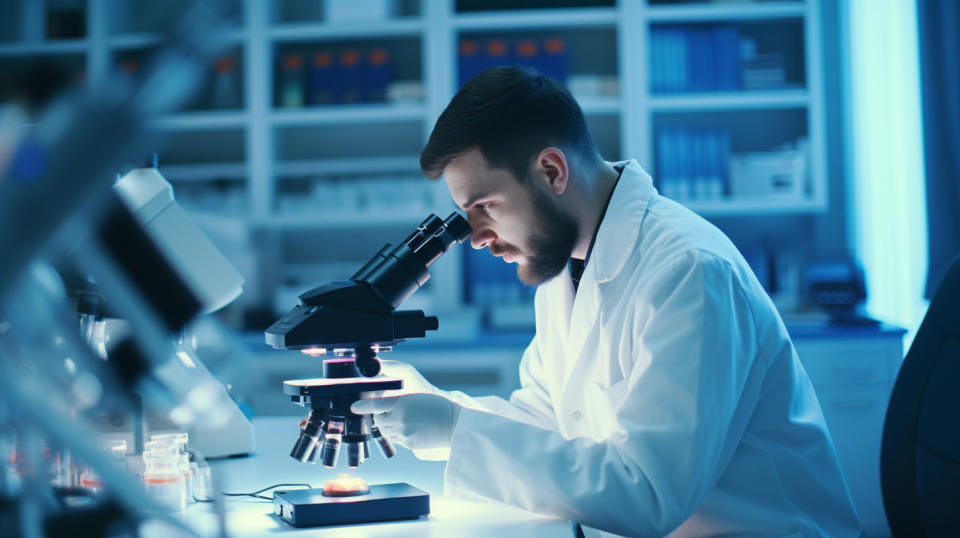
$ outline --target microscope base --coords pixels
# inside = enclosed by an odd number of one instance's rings
[[[429,494],[406,483],[392,483],[368,486],[370,490],[367,494],[344,497],[332,497],[324,496],[320,488],[285,491],[275,491],[274,496],[274,514],[295,527],[306,527],[326,525],[337,525],[414,519],[429,514]]]

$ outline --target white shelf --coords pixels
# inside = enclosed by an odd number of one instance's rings
[[[603,97],[587,97],[577,98],[578,103],[583,111],[585,115],[601,115],[618,114],[622,111],[621,98],[614,96],[605,96]]]
[[[235,212],[219,212],[195,208],[187,206],[190,218],[202,227],[214,229],[222,228],[225,226],[234,228],[247,225],[249,219],[245,213]]]
[[[85,39],[65,39],[63,40],[56,40],[32,42],[17,42],[0,44],[0,57],[11,56],[22,56],[56,54],[85,54],[88,46],[88,41]]]
[[[773,197],[758,199],[732,199],[713,201],[683,200],[674,200],[702,216],[727,216],[797,214],[821,212],[826,209],[825,204],[814,199],[779,199]]]
[[[247,122],[247,115],[244,111],[230,110],[221,111],[206,111],[184,112],[164,117],[151,122],[151,126],[159,129],[170,130],[198,130],[240,128],[245,127]]]
[[[487,12],[468,13],[456,15],[453,19],[454,28],[461,31],[496,31],[516,29],[570,29],[615,26],[617,22],[617,13],[614,8],[600,7],[598,8],[566,8],[518,10],[485,13]]]
[[[147,48],[160,44],[163,39],[163,35],[155,32],[140,32],[138,33],[126,33],[114,35],[107,38],[107,44],[109,48],[120,50],[130,49]],[[224,40],[228,43],[239,43],[245,40],[247,36],[246,32],[242,30],[231,30],[224,33]]]
[[[271,38],[276,41],[297,41],[319,39],[339,39],[399,37],[420,35],[425,27],[422,20],[418,18],[403,18],[390,20],[367,22],[321,23],[291,23],[274,26],[269,33]]]
[[[129,49],[146,48],[154,46],[161,42],[161,38],[159,34],[149,33],[133,33],[129,34],[123,34],[108,38],[108,46],[117,50]]]
[[[808,105],[809,99],[807,91],[803,89],[796,90],[762,91],[745,91],[739,92],[669,95],[651,95],[649,102],[649,108],[654,111],[689,111],[712,110],[749,110],[791,108],[802,108]]]
[[[323,228],[327,229],[342,228],[351,228],[358,229],[362,228],[393,227],[399,228],[406,226],[415,225],[423,221],[425,215],[424,211],[414,212],[404,212],[400,211],[380,214],[376,213],[358,213],[345,211],[340,215],[330,214],[322,215],[305,213],[301,214],[276,214],[265,223],[268,227],[287,229],[298,228]]]
[[[419,172],[419,156],[403,156],[401,157],[380,157],[281,161],[275,165],[274,169],[276,177],[287,176],[349,174],[399,172]]]
[[[160,173],[169,180],[173,182],[201,182],[224,178],[233,179],[245,179],[248,173],[247,163],[239,162],[237,163],[213,163],[177,164],[165,165],[161,163],[159,167]]]
[[[648,21],[652,23],[726,21],[766,20],[804,17],[806,10],[805,2],[799,2],[752,3],[746,2],[738,4],[718,4],[654,6],[648,7],[645,13]]]
[[[337,105],[288,109],[276,109],[272,112],[271,117],[273,124],[279,126],[296,126],[349,123],[401,122],[406,121],[425,120],[426,110],[423,105],[405,104],[356,104],[354,105]]]

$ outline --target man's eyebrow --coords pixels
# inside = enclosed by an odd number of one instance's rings
[[[460,207],[465,211],[474,205],[480,200],[486,197],[486,195],[476,194],[478,195],[473,195],[469,198],[467,202]]]

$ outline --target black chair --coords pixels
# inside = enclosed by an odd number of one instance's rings
[[[960,536],[960,256],[952,264],[931,303],[899,372],[891,397],[886,416],[881,449],[881,478],[883,499],[892,534],[897,537]]]

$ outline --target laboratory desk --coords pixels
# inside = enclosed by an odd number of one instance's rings
[[[903,358],[903,329],[882,324],[878,326],[834,326],[821,322],[793,322],[786,323],[800,359],[814,386],[854,502],[869,536],[889,536],[881,493],[879,466],[881,439],[887,403]],[[388,358],[410,362],[426,377],[443,388],[456,388],[473,395],[495,394],[506,397],[518,386],[517,362],[532,335],[523,333],[482,334],[470,341],[412,341],[398,347]],[[296,423],[303,413],[277,393],[282,380],[319,374],[320,361],[304,360],[300,354],[267,349],[261,333],[249,337],[251,347],[261,359],[257,364],[260,369],[255,377],[262,384],[253,395],[254,407],[264,413],[297,412],[275,426],[280,439],[267,441],[280,444],[260,447],[261,457],[270,457],[277,464],[276,477],[312,472],[309,483],[322,483],[332,473],[290,461],[286,456],[294,440]],[[433,494],[436,518],[442,518],[443,500],[436,496],[441,490],[442,464],[415,461],[410,453],[403,453],[403,464],[386,463],[374,453],[372,461],[360,465],[360,475],[370,482],[406,481]],[[250,481],[252,486],[260,487],[279,481],[267,472]],[[545,522],[529,523],[532,529]]]
[[[278,533],[290,533],[297,536],[388,537],[418,536],[457,537],[557,537],[572,536],[571,525],[568,521],[538,515],[503,505],[474,503],[444,498],[442,494],[443,462],[420,461],[410,452],[399,447],[394,458],[386,459],[372,445],[371,458],[351,472],[372,484],[405,482],[430,493],[430,515],[416,520],[307,528],[295,528],[273,515],[273,502],[245,497],[227,497],[224,503],[228,536],[266,536]],[[278,483],[307,483],[320,488],[330,478],[347,471],[342,459],[337,469],[331,470],[321,466],[297,462],[288,455],[298,433],[298,417],[265,417],[254,419],[256,452],[253,456],[211,462],[211,470],[219,481],[222,490],[228,492],[250,492]],[[203,536],[218,535],[218,520],[211,504],[196,504],[188,507],[179,517]],[[143,530],[146,536],[171,536],[170,527],[157,524]]]
[[[814,387],[833,441],[854,502],[868,536],[890,536],[881,493],[880,460],[882,435],[887,406],[903,357],[903,329],[887,325],[852,327],[839,327],[822,324],[795,324],[787,324],[799,357]]]

